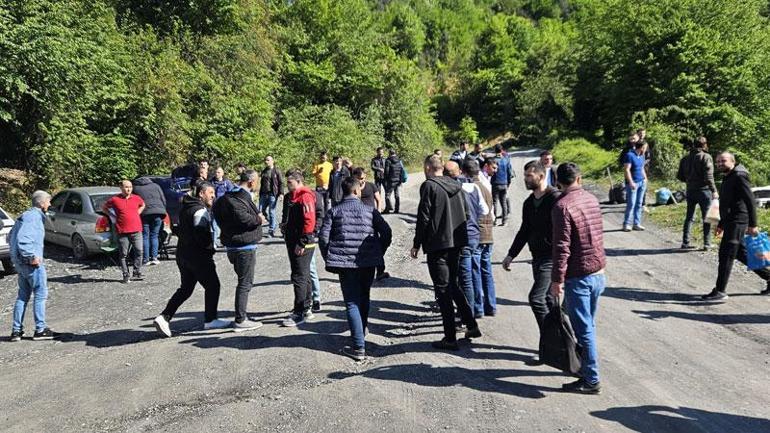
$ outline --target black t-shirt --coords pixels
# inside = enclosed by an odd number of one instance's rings
[[[274,169],[265,168],[261,173],[260,188],[260,194],[273,194],[273,186],[272,182]]]
[[[365,184],[361,191],[361,201],[365,204],[372,207],[376,207],[375,196],[376,188],[374,184],[370,182],[365,182]]]

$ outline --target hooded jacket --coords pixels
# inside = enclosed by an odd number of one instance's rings
[[[720,189],[720,199],[719,203],[720,215],[720,221],[718,226],[721,228],[726,224],[748,224],[749,227],[757,227],[757,219],[755,198],[751,188],[749,174],[745,167],[739,164],[725,176]]]
[[[385,161],[384,180],[390,184],[395,185],[401,183],[403,167],[401,161],[397,155],[390,155]]]
[[[688,191],[695,191],[709,189],[712,193],[717,191],[714,180],[714,166],[712,158],[704,149],[692,149],[690,153],[681,159],[676,177],[681,181],[686,183]]]
[[[225,247],[232,249],[237,249],[250,246],[254,246],[262,239],[262,221],[260,213],[249,192],[242,188],[238,187],[226,193],[219,199],[215,203],[212,210],[216,221],[221,231],[220,240]]]
[[[384,254],[391,243],[392,233],[390,228],[376,209],[364,204],[357,198],[353,196],[347,196],[337,205],[327,212],[319,237],[319,243],[326,265],[326,269],[331,272],[336,272],[340,269],[371,268],[384,265]]]
[[[445,176],[431,177],[420,186],[420,200],[418,207],[415,234],[413,241],[413,248],[422,248],[425,253],[429,253],[445,249],[458,248],[468,245],[468,238],[467,221],[469,217],[469,209],[461,185],[453,179]]]
[[[211,223],[211,216],[209,212],[198,198],[187,195],[183,195],[179,219],[179,224],[177,230],[178,239],[177,252],[177,260],[182,262],[195,263],[212,259],[215,252],[213,241]]]
[[[287,245],[297,245],[305,247],[316,243],[317,231],[317,193],[306,186],[303,185],[290,193],[284,200],[284,212],[285,216],[284,236]]]
[[[133,193],[137,195],[143,199],[145,203],[145,208],[141,215],[144,216],[163,216],[167,213],[166,206],[166,199],[162,188],[148,177],[141,177],[133,180]]]

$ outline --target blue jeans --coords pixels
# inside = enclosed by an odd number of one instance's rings
[[[35,328],[38,332],[43,331],[46,327],[45,317],[46,311],[46,302],[48,294],[46,267],[42,264],[37,267],[33,267],[25,264],[14,263],[16,271],[18,272],[18,295],[14,306],[12,331],[21,331],[23,328],[23,321],[26,308],[32,294],[34,294],[34,312]]]
[[[222,244],[219,238],[221,234],[221,230],[216,222],[215,218],[211,218],[212,227],[213,243],[216,249],[222,246]]]
[[[460,255],[459,278],[460,288],[473,312],[475,317],[482,317],[484,312],[483,305],[483,296],[481,272],[481,250],[478,244],[462,247]]]
[[[566,279],[564,293],[566,309],[568,314],[578,342],[582,347],[582,359],[581,376],[585,382],[592,385],[599,382],[598,359],[598,352],[596,340],[596,332],[595,319],[599,298],[605,288],[606,280],[604,274],[595,274],[582,277]]]
[[[374,278],[375,268],[370,268],[348,269],[341,270],[339,274],[340,283],[346,308],[347,318],[351,333],[351,337],[353,342],[352,347],[357,350],[365,348],[365,328],[367,327],[370,304],[370,291]]]
[[[492,315],[496,314],[496,295],[495,284],[493,274],[492,262],[491,258],[493,246],[492,244],[483,244],[479,246],[480,250],[480,258],[481,278],[483,309],[484,315]]]
[[[639,181],[641,182],[636,182],[637,188],[633,189],[626,183],[626,206],[624,220],[624,225],[640,225],[644,198],[647,186],[645,181]]]
[[[143,262],[146,263],[151,259],[158,259],[159,243],[159,234],[163,224],[163,216],[159,215],[142,216],[143,238]]]
[[[313,249],[313,256],[310,265],[310,275],[312,287],[311,289],[312,301],[320,302],[320,292],[321,288],[316,265],[316,258],[315,249]]]
[[[271,194],[260,194],[259,201],[259,207],[261,212],[267,217],[269,225],[269,232],[272,236],[274,234],[277,226],[277,220],[275,215],[275,211],[277,203],[277,197]]]

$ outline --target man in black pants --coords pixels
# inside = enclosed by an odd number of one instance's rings
[[[759,233],[754,196],[752,192],[748,171],[741,165],[736,163],[734,155],[728,152],[724,152],[718,156],[716,163],[719,171],[725,174],[720,190],[720,221],[716,230],[716,236],[723,236],[719,251],[718,276],[716,286],[709,294],[703,295],[702,299],[709,301],[721,301],[727,299],[726,289],[735,258],[746,264],[746,250],[743,244],[743,237],[747,234],[755,236]],[[760,293],[770,295],[770,268],[763,268],[753,272],[766,281],[766,289]]]
[[[683,239],[681,248],[686,250],[694,248],[690,243],[691,230],[694,220],[696,206],[700,207],[703,226],[703,249],[708,250],[711,246],[711,224],[706,221],[706,216],[713,200],[719,198],[714,181],[714,165],[711,157],[708,152],[707,141],[705,137],[698,137],[688,155],[684,156],[680,161],[677,177],[680,181],[685,182],[687,186],[687,191],[686,195],[687,205],[686,215],[683,227]]]
[[[182,208],[179,215],[178,240],[176,259],[181,279],[181,285],[171,297],[162,313],[154,319],[154,324],[158,332],[167,337],[172,337],[169,322],[178,309],[192,294],[195,287],[198,282],[204,287],[205,304],[204,329],[219,329],[231,326],[232,322],[218,319],[218,304],[220,292],[220,283],[213,258],[215,251],[213,243],[211,218],[209,212],[215,197],[214,186],[207,182],[202,182],[197,188],[194,196],[185,195],[182,199]]]
[[[532,267],[534,283],[529,294],[529,302],[536,319],[538,327],[542,329],[544,321],[554,300],[549,292],[553,262],[552,255],[552,224],[551,211],[560,194],[556,189],[548,185],[547,170],[540,161],[530,161],[524,167],[526,188],[532,191],[531,195],[524,201],[521,226],[502,264],[505,271],[510,271],[510,266],[512,262],[520,253],[527,243],[532,256]]]
[[[262,326],[261,322],[250,320],[247,314],[248,297],[253,284],[257,244],[262,238],[262,226],[264,218],[253,200],[252,194],[258,190],[259,174],[254,170],[246,170],[240,176],[239,185],[232,190],[227,192],[215,202],[213,209],[215,219],[221,230],[220,240],[226,249],[228,259],[233,266],[238,280],[236,288],[235,305],[235,322],[233,326],[235,332],[240,332],[256,329]]]
[[[376,188],[377,193],[381,193],[383,189],[385,180],[385,164],[386,160],[384,156],[384,151],[383,147],[378,147],[376,150],[376,156],[372,158],[370,166],[373,172],[374,179],[374,183]]]
[[[416,259],[421,247],[427,255],[428,268],[433,282],[442,318],[444,333],[444,339],[432,343],[433,347],[446,350],[458,350],[456,335],[454,302],[457,306],[462,322],[468,328],[464,337],[468,339],[482,336],[467,300],[458,285],[459,256],[461,248],[468,244],[467,222],[469,215],[469,210],[460,184],[452,179],[443,176],[444,167],[439,156],[431,155],[425,159],[424,170],[427,180],[421,185],[415,233],[411,257]]]

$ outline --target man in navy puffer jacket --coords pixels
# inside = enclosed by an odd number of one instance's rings
[[[370,289],[374,279],[376,267],[384,265],[384,253],[390,245],[392,236],[391,229],[377,210],[360,202],[360,184],[356,178],[348,177],[342,181],[342,190],[344,198],[326,214],[320,234],[319,242],[328,272],[338,273],[346,307],[347,317],[351,332],[352,345],[342,349],[344,354],[358,361],[365,359],[365,331],[368,319],[370,300]]]

